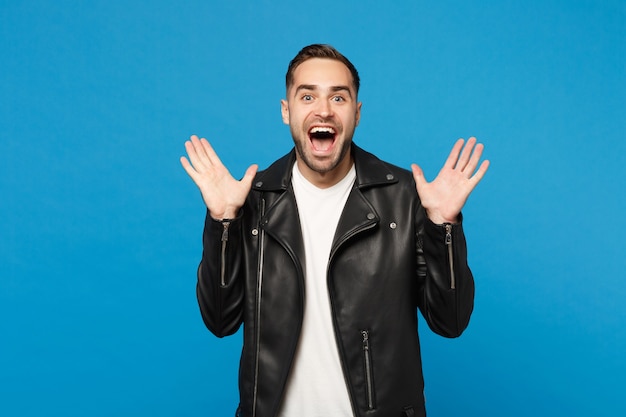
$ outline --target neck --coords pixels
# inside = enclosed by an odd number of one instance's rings
[[[341,181],[349,172],[353,164],[352,152],[348,152],[335,168],[325,172],[319,172],[312,169],[304,162],[296,152],[296,162],[299,170],[305,179],[317,187],[322,189],[331,187]]]

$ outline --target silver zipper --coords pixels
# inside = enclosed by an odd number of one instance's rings
[[[445,238],[445,243],[448,249],[448,257],[450,272],[451,285],[451,289],[455,289],[456,285],[455,280],[455,276],[453,258],[453,253],[452,236],[451,231],[452,233],[452,224],[447,223],[445,226],[446,235]]]
[[[221,287],[226,287],[226,252],[228,239],[229,235],[229,231],[230,221],[228,220],[222,220],[223,230],[221,240],[221,258],[220,279],[220,283]]]
[[[259,257],[257,275],[257,288],[256,311],[256,333],[255,337],[256,341],[255,352],[255,364],[254,379],[253,394],[252,417],[256,417],[256,412],[258,388],[259,365],[260,345],[260,328],[261,306],[261,295],[263,276],[264,250],[264,239],[265,231],[260,225],[260,219],[263,219],[265,208],[265,200],[261,198],[260,203],[259,232]]]
[[[369,331],[365,330],[361,330],[362,340],[362,346],[363,350],[365,371],[366,383],[366,399],[368,410],[373,410],[375,407],[374,401],[373,384],[372,370],[371,357],[370,345],[369,340]]]

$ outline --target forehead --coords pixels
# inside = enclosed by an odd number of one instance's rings
[[[293,74],[293,84],[290,88],[297,88],[302,85],[313,85],[322,88],[341,86],[345,86],[349,87],[351,91],[354,90],[352,75],[346,65],[337,60],[324,58],[312,58],[300,64],[295,70]]]

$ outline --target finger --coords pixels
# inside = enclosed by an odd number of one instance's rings
[[[189,140],[193,146],[196,150],[196,152],[202,153],[203,152],[203,148],[201,144],[200,138],[196,135],[191,135]]]
[[[197,171],[196,171],[187,159],[183,155],[180,159],[182,166],[187,173],[192,179],[194,182],[198,182],[196,180],[198,175]]]
[[[191,141],[197,153],[207,164],[211,165],[211,153],[215,154],[211,146],[208,141],[204,138],[200,138],[195,135],[191,135]]]
[[[462,171],[466,174],[467,178],[471,177],[476,169],[480,161],[481,156],[484,149],[484,145],[479,143],[475,147],[471,157],[469,161],[465,167]]]
[[[459,158],[459,154],[462,148],[464,143],[464,138],[463,140],[462,138],[457,140],[457,141],[454,145],[446,161],[444,164],[444,168],[454,169],[457,164],[458,158]]]
[[[220,159],[212,146],[208,140],[204,138],[203,137],[200,141],[202,147],[204,152],[206,155],[210,164],[217,166],[223,166],[223,165]]]
[[[476,137],[470,137],[467,142],[458,160],[456,166],[459,170],[464,171],[471,157],[475,143],[476,143]]]
[[[488,160],[484,160],[481,164],[477,172],[472,176],[471,180],[474,181],[475,185],[474,186],[480,182],[484,176],[488,169],[490,165],[490,161]]]
[[[197,137],[192,136],[190,140],[185,142],[185,148],[187,152],[190,161],[196,171],[204,171],[209,164],[208,159],[205,154],[203,150]]]
[[[181,164],[184,169],[189,173],[191,171],[195,171],[186,157],[182,156],[181,155],[180,160]]]

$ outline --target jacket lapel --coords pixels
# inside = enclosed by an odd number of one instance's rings
[[[386,186],[397,182],[397,180],[385,164],[376,157],[355,145],[352,148],[355,163],[356,175],[355,185],[349,196],[339,221],[331,251],[331,258],[339,246],[358,233],[376,226],[379,222],[380,218],[375,208],[367,199],[363,194],[362,190],[368,189],[374,187]]]
[[[304,249],[300,222],[296,203],[291,184],[292,167],[295,162],[295,150],[292,151],[272,164],[268,169],[258,174],[253,184],[253,189],[267,195],[267,212],[261,220],[261,226],[270,235],[282,244],[302,269],[304,264]],[[331,258],[338,247],[358,233],[376,226],[379,221],[379,216],[372,205],[363,194],[362,190],[374,187],[396,183],[397,180],[386,165],[376,157],[353,144],[352,149],[355,163],[356,175],[355,184],[349,196],[339,221],[331,250]]]
[[[379,221],[379,217],[375,209],[363,195],[359,188],[354,187],[349,195],[338,223],[331,250],[331,258],[339,246],[361,231],[369,229],[376,226]]]
[[[258,173],[253,183],[253,190],[261,192],[263,197],[266,201],[266,210],[264,215],[260,220],[260,225],[266,233],[279,242],[289,253],[300,270],[304,271],[304,246],[297,207],[291,184],[292,167],[295,162],[295,150],[292,151],[275,162],[267,169]]]
[[[304,267],[304,251],[303,240],[298,212],[293,192],[290,188],[285,191],[269,206],[265,215],[261,220],[261,226],[266,232],[269,235],[279,242],[290,254],[302,272]]]

